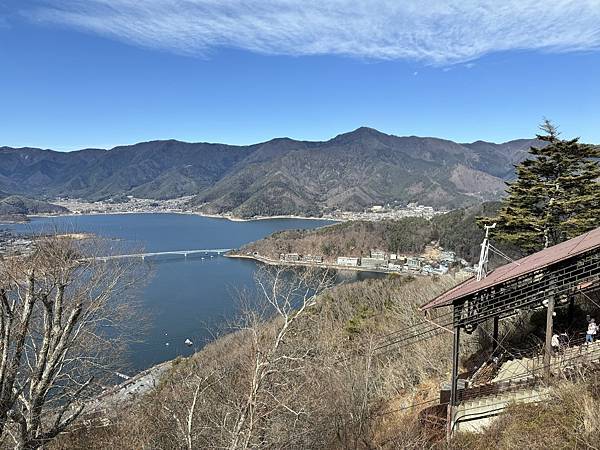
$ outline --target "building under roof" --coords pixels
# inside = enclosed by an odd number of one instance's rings
[[[460,284],[422,306],[423,311],[444,307],[452,307],[454,343],[453,348],[453,364],[449,410],[449,426],[451,431],[453,424],[452,409],[458,405],[457,389],[459,360],[460,331],[472,332],[478,325],[489,320],[494,320],[493,342],[495,347],[498,342],[498,321],[523,311],[535,309],[543,307],[547,308],[546,349],[547,360],[549,365],[551,351],[550,340],[552,333],[554,305],[572,302],[575,295],[600,288],[600,227],[577,237],[525,257],[495,269],[479,281],[473,277]]]
[[[423,310],[451,305],[483,290],[488,290],[502,285],[511,281],[578,257],[583,254],[596,251],[600,248],[600,227],[574,238],[525,257],[500,267],[488,274],[486,278],[478,281],[473,277],[460,284],[429,302],[420,308]]]

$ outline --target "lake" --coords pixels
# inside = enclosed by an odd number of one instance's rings
[[[223,329],[227,321],[234,319],[237,313],[238,291],[254,288],[253,277],[258,265],[254,261],[228,258],[220,256],[202,258],[197,256],[186,258],[179,256],[157,260],[153,264],[152,277],[137,295],[142,305],[140,312],[149,323],[142,340],[131,344],[126,371],[135,372],[180,355],[188,356],[213,339],[215,331]],[[136,248],[142,248],[147,252],[224,248],[238,248],[244,244],[264,237],[276,231],[290,229],[311,229],[332,223],[327,221],[295,219],[275,219],[240,222],[182,214],[117,214],[113,215],[100,215],[35,218],[28,224],[0,225],[17,232],[48,232],[59,230],[93,233],[103,237],[119,239]],[[365,273],[345,273],[344,278],[348,280],[373,276]],[[184,343],[187,338],[195,344],[188,348]],[[131,326],[135,327],[137,322],[132,318]]]

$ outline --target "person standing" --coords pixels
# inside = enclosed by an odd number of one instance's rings
[[[556,333],[554,333],[551,339],[551,345],[553,352],[554,355],[557,355],[559,352],[560,348],[560,344],[559,335]]]
[[[594,339],[598,329],[598,327],[595,322],[595,319],[591,319],[588,325],[587,331],[586,334],[586,344],[594,343]]]

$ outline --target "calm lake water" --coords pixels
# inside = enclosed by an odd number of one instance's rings
[[[258,264],[250,260],[231,259],[220,256],[203,259],[196,257],[172,257],[154,261],[151,280],[136,294],[142,304],[141,314],[148,323],[141,342],[132,343],[127,370],[135,372],[180,355],[189,355],[213,339],[213,333],[237,315],[238,291],[253,288],[253,276]],[[326,221],[293,219],[279,219],[244,222],[232,222],[228,220],[176,214],[124,214],[120,215],[101,215],[46,218],[35,218],[29,224],[0,225],[18,232],[48,232],[60,230],[95,233],[100,236],[119,239],[135,248],[143,248],[145,252],[224,248],[236,248],[280,230],[291,229],[311,229],[331,223]],[[363,273],[344,273],[346,281],[369,276]],[[188,338],[195,344],[190,348],[183,343]],[[136,328],[136,321],[134,317],[130,325]]]

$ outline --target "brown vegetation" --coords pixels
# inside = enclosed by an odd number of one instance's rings
[[[118,415],[108,427],[86,428],[64,435],[55,448],[334,448],[374,448],[393,438],[396,431],[388,425],[399,418],[408,405],[438,396],[438,380],[445,379],[448,372],[450,333],[443,333],[418,345],[380,348],[383,335],[423,321],[417,306],[455,284],[451,278],[407,280],[397,277],[338,286],[318,294],[327,284],[327,278],[307,277],[306,273],[298,279],[286,270],[280,269],[274,272],[264,272],[260,282],[263,308],[255,305],[236,326],[236,331],[219,339],[191,358],[180,360],[156,390]]]
[[[553,389],[548,400],[537,404],[514,404],[509,406],[503,415],[481,434],[458,434],[453,441],[451,448],[455,450],[485,450],[490,448],[490,443],[494,442],[494,447],[499,450],[509,450],[520,448],[545,450],[549,448],[564,449],[596,449],[600,447],[600,416],[598,412],[600,407],[599,382],[598,374],[594,374],[590,379],[573,383],[568,382],[560,384]]]
[[[233,326],[234,331],[220,338],[190,358],[176,360],[169,374],[163,378],[157,389],[119,411],[109,412],[110,424],[99,419],[86,424],[79,424],[52,444],[52,449],[95,448],[137,449],[142,448],[184,449],[211,448],[321,449],[485,449],[494,443],[495,448],[593,448],[600,434],[598,415],[600,378],[588,373],[586,381],[563,382],[555,387],[547,403],[510,406],[502,416],[481,434],[459,434],[448,444],[443,427],[424,421],[424,408],[435,408],[441,381],[447,380],[450,361],[451,334],[444,332],[413,345],[399,344],[386,347],[392,332],[423,323],[423,315],[417,308],[428,299],[450,288],[455,282],[450,277],[412,279],[393,277],[343,285],[327,289],[328,278],[325,272],[292,272],[286,268],[264,270],[257,279],[261,299],[248,298],[244,315]],[[465,338],[464,362],[472,359],[482,344],[477,333]]]
[[[305,255],[322,255],[328,259],[334,259],[338,256],[368,256],[370,249],[388,249],[388,243],[386,237],[391,222],[371,222],[357,221],[355,222],[346,222],[313,230],[289,230],[277,232],[264,239],[247,245],[242,248],[240,252],[256,252],[261,255],[274,259],[278,259],[281,253],[299,253]]]

